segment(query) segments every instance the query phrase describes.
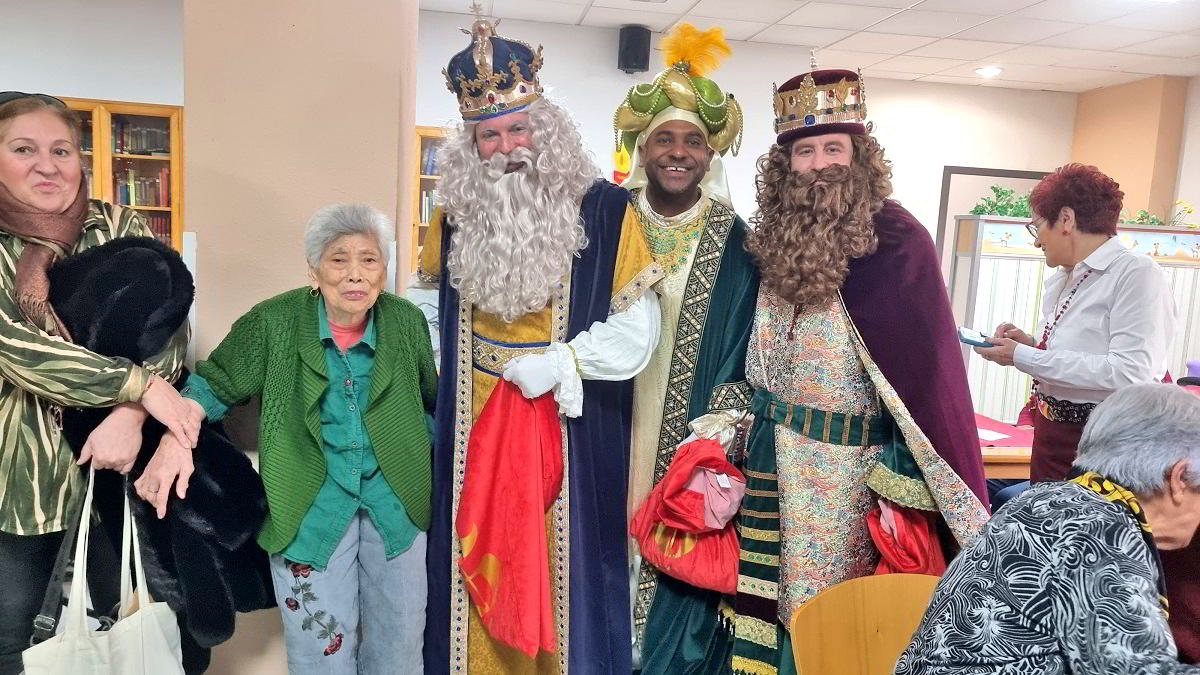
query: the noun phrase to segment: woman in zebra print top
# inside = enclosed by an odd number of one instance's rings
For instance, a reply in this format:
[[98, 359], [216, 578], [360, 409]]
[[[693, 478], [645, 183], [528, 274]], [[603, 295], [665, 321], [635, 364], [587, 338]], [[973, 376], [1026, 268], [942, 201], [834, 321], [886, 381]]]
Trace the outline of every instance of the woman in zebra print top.
[[1142, 384], [1120, 390], [1096, 408], [1084, 429], [1071, 480], [1038, 484], [995, 514], [979, 537], [955, 559], [940, 582], [919, 629], [895, 668], [898, 675], [1200, 674], [1200, 666], [1181, 664], [1167, 623], [1168, 609], [1158, 551], [1187, 547], [1200, 524], [1200, 398], [1172, 385]]

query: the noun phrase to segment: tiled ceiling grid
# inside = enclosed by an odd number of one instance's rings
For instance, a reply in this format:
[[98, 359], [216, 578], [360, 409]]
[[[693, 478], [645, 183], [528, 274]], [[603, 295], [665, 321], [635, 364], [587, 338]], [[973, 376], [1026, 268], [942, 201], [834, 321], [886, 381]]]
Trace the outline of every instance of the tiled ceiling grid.
[[[703, 29], [720, 24], [730, 40], [789, 45], [817, 51], [818, 60], [824, 66], [860, 68], [869, 76], [971, 85], [1078, 92], [1158, 75], [1200, 76], [1200, 0], [824, 0], [813, 2], [797, 0], [479, 0], [484, 12], [493, 17], [611, 28], [635, 23], [660, 33], [685, 20]], [[469, 0], [420, 0], [421, 9], [466, 13]], [[977, 68], [994, 65], [1004, 69], [998, 77], [987, 79], [975, 74]]]

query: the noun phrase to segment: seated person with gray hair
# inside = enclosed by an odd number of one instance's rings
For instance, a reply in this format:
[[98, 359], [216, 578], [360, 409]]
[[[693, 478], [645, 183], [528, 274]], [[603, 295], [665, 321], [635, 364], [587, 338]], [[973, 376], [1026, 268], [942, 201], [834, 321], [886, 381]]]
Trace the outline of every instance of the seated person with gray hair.
[[1072, 474], [1066, 481], [1042, 483], [1025, 492], [993, 516], [978, 538], [958, 555], [940, 581], [920, 627], [896, 666], [897, 675], [1066, 674], [1200, 674], [1200, 667], [1181, 663], [1167, 622], [1168, 606], [1158, 551], [1187, 547], [1200, 525], [1200, 398], [1172, 384], [1139, 384], [1119, 390], [1094, 409], [1083, 431]]
[[[183, 392], [196, 420], [217, 419], [254, 396], [260, 396], [259, 457], [269, 512], [256, 540], [267, 552], [286, 639], [290, 674], [420, 672], [426, 600], [425, 542], [431, 514], [431, 444], [425, 416], [434, 408], [436, 381], [429, 331], [422, 313], [406, 300], [383, 291], [394, 227], [383, 213], [365, 204], [337, 204], [320, 209], [311, 218], [304, 238], [309, 284], [261, 302], [239, 319], [207, 359], [198, 363]], [[191, 469], [191, 450], [165, 440], [134, 487], [164, 514], [170, 490], [183, 499]]]

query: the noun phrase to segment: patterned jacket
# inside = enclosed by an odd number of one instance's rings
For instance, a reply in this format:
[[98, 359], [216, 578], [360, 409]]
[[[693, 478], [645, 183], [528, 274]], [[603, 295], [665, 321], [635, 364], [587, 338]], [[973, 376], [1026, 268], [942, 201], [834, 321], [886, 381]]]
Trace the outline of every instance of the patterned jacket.
[[[68, 503], [81, 485], [81, 472], [58, 424], [58, 407], [104, 407], [140, 399], [152, 372], [174, 380], [185, 357], [189, 334], [186, 322], [162, 352], [144, 364], [134, 364], [124, 359], [103, 356], [42, 332], [24, 319], [14, 298], [15, 267], [25, 243], [17, 237], [0, 231], [0, 451], [0, 532], [21, 535], [40, 535], [64, 529]], [[96, 200], [91, 200], [74, 254], [124, 236], [154, 236], [136, 212]]]
[[897, 663], [897, 675], [1055, 675], [1068, 673], [1098, 675], [1200, 674], [1200, 667], [1178, 663], [1175, 645], [1159, 600], [1157, 554], [1147, 543], [1128, 509], [1074, 483], [1041, 483], [1014, 500], [991, 519], [981, 535], [953, 561], [940, 583], [914, 639]]

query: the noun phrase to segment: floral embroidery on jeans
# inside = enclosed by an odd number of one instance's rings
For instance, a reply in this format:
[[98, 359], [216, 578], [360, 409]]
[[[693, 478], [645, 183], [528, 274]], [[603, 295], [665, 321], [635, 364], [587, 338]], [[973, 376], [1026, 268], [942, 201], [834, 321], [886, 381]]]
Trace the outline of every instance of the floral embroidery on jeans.
[[285, 599], [285, 605], [289, 611], [295, 612], [302, 609], [308, 615], [302, 619], [301, 628], [306, 631], [314, 630], [314, 625], [319, 628], [318, 639], [330, 641], [324, 652], [324, 656], [329, 656], [339, 651], [343, 643], [343, 633], [338, 632], [339, 625], [335, 617], [318, 608], [315, 612], [309, 609], [309, 604], [319, 600], [312, 590], [312, 583], [304, 580], [308, 578], [313, 570], [311, 565], [287, 561], [286, 565], [291, 572], [295, 581], [290, 590], [292, 596]]

